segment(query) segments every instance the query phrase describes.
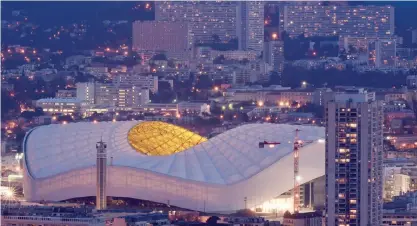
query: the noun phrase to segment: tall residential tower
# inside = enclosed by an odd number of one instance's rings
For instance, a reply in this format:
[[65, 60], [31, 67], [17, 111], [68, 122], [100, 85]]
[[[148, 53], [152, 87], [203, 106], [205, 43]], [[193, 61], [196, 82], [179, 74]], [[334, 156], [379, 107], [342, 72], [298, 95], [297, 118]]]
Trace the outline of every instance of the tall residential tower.
[[338, 93], [334, 95], [333, 100], [327, 103], [326, 110], [326, 191], [327, 195], [326, 202], [326, 225], [330, 226], [341, 225], [360, 226], [377, 225], [381, 225], [382, 215], [382, 183], [383, 133], [383, 106], [381, 101], [375, 101], [375, 93], [369, 93], [360, 90], [353, 93]]
[[264, 1], [242, 1], [238, 3], [238, 19], [237, 28], [239, 43], [239, 49], [244, 50], [253, 50], [261, 53], [263, 49], [264, 33]]

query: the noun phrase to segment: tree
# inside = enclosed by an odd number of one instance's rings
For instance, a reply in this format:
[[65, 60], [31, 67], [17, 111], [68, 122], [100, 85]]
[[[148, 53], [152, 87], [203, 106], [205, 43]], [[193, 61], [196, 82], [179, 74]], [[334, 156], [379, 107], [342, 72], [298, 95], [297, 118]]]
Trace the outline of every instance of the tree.
[[1, 94], [1, 111], [2, 119], [9, 111], [16, 110], [18, 109], [18, 105], [16, 101], [10, 96], [8, 92], [4, 91], [2, 91]]
[[207, 75], [203, 74], [202, 76], [201, 74], [196, 85], [196, 88], [201, 89], [210, 89], [212, 86], [212, 82], [211, 78]]
[[215, 34], [214, 35], [213, 33], [212, 38], [213, 43], [220, 43], [221, 41], [219, 35]]
[[225, 60], [225, 59], [224, 55], [221, 55], [217, 57], [213, 60], [213, 64], [223, 64]]
[[352, 45], [349, 45], [348, 48], [348, 53], [351, 54], [357, 53], [357, 52], [356, 48]]
[[164, 61], [168, 60], [165, 54], [157, 54], [153, 56], [152, 59], [152, 60], [156, 61], [154, 60], [166, 60]]
[[285, 210], [284, 217], [285, 218], [287, 218], [292, 216], [292, 214], [287, 210], [286, 212]]
[[27, 120], [31, 120], [38, 115], [33, 111], [24, 111], [20, 114], [20, 118], [21, 117]]
[[217, 216], [212, 216], [208, 218], [206, 222], [208, 225], [209, 226], [216, 226], [218, 221], [221, 219]]
[[275, 71], [271, 71], [269, 75], [269, 83], [272, 85], [280, 85], [281, 83], [281, 77], [279, 73]]

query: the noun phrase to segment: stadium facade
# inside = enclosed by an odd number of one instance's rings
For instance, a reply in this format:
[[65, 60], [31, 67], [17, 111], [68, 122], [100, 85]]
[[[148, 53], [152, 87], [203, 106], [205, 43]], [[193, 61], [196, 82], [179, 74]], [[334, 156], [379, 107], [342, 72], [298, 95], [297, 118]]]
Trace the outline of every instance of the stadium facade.
[[[42, 200], [57, 201], [80, 197], [95, 196], [96, 176], [96, 154], [95, 143], [101, 139], [107, 143], [108, 169], [107, 184], [107, 196], [126, 197], [164, 203], [193, 210], [218, 212], [238, 210], [245, 207], [245, 197], [247, 207], [251, 208], [291, 190], [293, 186], [293, 159], [292, 150], [295, 128], [301, 129], [299, 139], [315, 141], [300, 149], [300, 167], [301, 183], [308, 182], [325, 174], [325, 157], [324, 128], [320, 127], [277, 124], [246, 124], [225, 132], [210, 139], [205, 138], [185, 129], [168, 123], [158, 122], [125, 121], [123, 122], [113, 122], [56, 124], [38, 127], [28, 132], [24, 140], [24, 196], [29, 201], [38, 201]], [[282, 143], [274, 147], [258, 148], [259, 141], [277, 141]]]

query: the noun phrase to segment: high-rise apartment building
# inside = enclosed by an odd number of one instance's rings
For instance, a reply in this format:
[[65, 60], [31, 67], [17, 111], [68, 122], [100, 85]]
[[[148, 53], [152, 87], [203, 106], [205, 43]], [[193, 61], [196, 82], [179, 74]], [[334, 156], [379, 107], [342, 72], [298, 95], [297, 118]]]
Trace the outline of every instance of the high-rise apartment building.
[[250, 50], [257, 51], [258, 53], [262, 52], [263, 48], [264, 34], [264, 1], [242, 1], [238, 2], [237, 27], [238, 36], [239, 44], [239, 49], [244, 50]]
[[411, 31], [411, 40], [412, 44], [417, 44], [417, 29], [415, 29]]
[[297, 36], [304, 33], [305, 36], [336, 36], [345, 37], [349, 36], [358, 37], [386, 37], [394, 35], [394, 8], [391, 6], [376, 6], [372, 5], [364, 6], [334, 5], [324, 5], [319, 3], [302, 5], [296, 4], [284, 6], [283, 19], [283, 29], [291, 36]]
[[326, 195], [326, 225], [330, 226], [339, 225], [362, 226], [377, 225], [381, 225], [382, 213], [382, 190], [383, 186], [382, 175], [383, 147], [383, 107], [382, 102], [375, 100], [375, 93], [368, 93], [364, 91], [356, 91], [356, 93], [338, 93], [333, 96], [332, 100], [326, 104]]
[[166, 21], [135, 21], [133, 24], [133, 43], [132, 48], [136, 51], [161, 51], [166, 52], [170, 55], [184, 54], [190, 51], [191, 42], [189, 31], [188, 23], [184, 22]]
[[221, 41], [226, 42], [237, 37], [236, 24], [237, 15], [236, 4], [237, 3], [224, 1], [220, 2], [214, 1], [205, 1], [197, 2], [193, 1], [181, 2], [170, 1], [160, 2], [156, 1], [155, 4], [155, 21], [171, 21], [188, 22], [190, 33], [192, 37], [193, 43], [198, 43], [211, 42], [214, 36], [218, 37]]
[[378, 68], [396, 67], [397, 65], [396, 42], [394, 39], [379, 39], [371, 41], [370, 41], [368, 45], [369, 59], [369, 65]]
[[264, 61], [272, 66], [273, 71], [279, 72], [280, 73], [283, 71], [284, 67], [285, 60], [284, 55], [284, 42], [275, 40], [276, 41], [272, 41], [266, 42], [264, 44], [263, 57]]

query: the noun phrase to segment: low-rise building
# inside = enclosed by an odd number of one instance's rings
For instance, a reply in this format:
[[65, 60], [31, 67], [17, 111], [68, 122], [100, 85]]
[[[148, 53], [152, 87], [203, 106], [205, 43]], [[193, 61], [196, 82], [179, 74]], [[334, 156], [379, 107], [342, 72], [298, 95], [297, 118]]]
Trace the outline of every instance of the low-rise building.
[[286, 213], [284, 216], [283, 222], [282, 226], [322, 226], [323, 222], [323, 215], [317, 212], [307, 212], [305, 213], [300, 213], [290, 214]]
[[382, 222], [382, 226], [400, 225], [407, 226], [413, 226], [417, 225], [417, 214], [416, 212], [412, 212], [403, 211], [399, 212], [385, 213], [384, 212]]
[[75, 113], [79, 113], [81, 105], [81, 101], [75, 98], [46, 98], [44, 99], [40, 99], [36, 101], [36, 107], [38, 107], [42, 108], [45, 113], [52, 114], [59, 114], [70, 115]]
[[76, 94], [76, 90], [58, 90], [55, 95], [56, 98], [75, 98], [77, 93]]

